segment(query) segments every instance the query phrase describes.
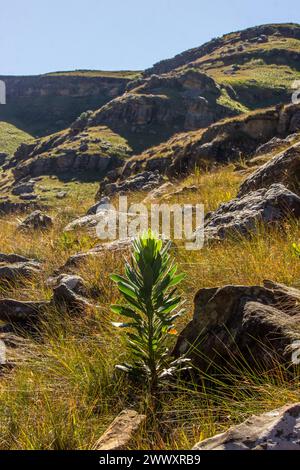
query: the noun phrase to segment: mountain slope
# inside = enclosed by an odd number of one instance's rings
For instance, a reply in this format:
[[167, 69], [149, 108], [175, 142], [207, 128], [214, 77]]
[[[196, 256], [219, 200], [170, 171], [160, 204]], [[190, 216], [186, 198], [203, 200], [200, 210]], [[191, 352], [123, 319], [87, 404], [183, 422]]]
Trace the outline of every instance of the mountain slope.
[[67, 127], [83, 112], [89, 109], [96, 110], [113, 98], [122, 94], [130, 80], [140, 75], [136, 72], [115, 72], [93, 71], [75, 71], [73, 72], [59, 72], [37, 76], [0, 76], [0, 80], [4, 81], [6, 85], [7, 104], [0, 107], [0, 119], [13, 124], [37, 137], [44, 136], [62, 130]]
[[18, 146], [22, 143], [27, 143], [31, 141], [32, 137], [28, 134], [24, 132], [16, 127], [6, 122], [0, 122], [0, 153], [6, 153], [11, 155], [17, 150]]

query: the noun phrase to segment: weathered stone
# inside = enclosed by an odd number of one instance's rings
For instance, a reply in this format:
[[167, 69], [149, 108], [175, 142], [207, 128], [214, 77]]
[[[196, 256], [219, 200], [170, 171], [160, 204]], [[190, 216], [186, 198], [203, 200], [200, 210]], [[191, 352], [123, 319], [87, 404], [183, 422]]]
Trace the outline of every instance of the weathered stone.
[[299, 188], [300, 174], [300, 144], [298, 143], [280, 153], [267, 162], [266, 164], [259, 168], [242, 183], [238, 195], [242, 196], [251, 191], [254, 191], [261, 188], [266, 188], [275, 183], [282, 183], [288, 188], [300, 194]]
[[131, 238], [127, 238], [123, 240], [116, 240], [112, 242], [104, 243], [100, 244], [89, 250], [84, 252], [80, 252], [73, 255], [69, 258], [62, 269], [62, 270], [66, 269], [67, 270], [77, 265], [81, 262], [91, 258], [105, 255], [106, 252], [116, 253], [128, 250], [132, 247], [132, 243], [133, 239]]
[[40, 315], [44, 310], [50, 303], [47, 301], [20, 301], [12, 299], [0, 299], [0, 321], [6, 321], [15, 323], [24, 323], [33, 321], [39, 319]]
[[94, 306], [82, 295], [87, 295], [87, 289], [82, 278], [79, 276], [64, 274], [56, 278], [56, 284], [53, 290], [53, 297], [52, 302], [57, 305], [61, 304], [65, 305], [68, 309], [75, 310], [83, 311], [88, 308], [92, 308]]
[[193, 449], [197, 451], [212, 450], [300, 450], [300, 403], [286, 405], [281, 408], [255, 416], [250, 417], [242, 424], [232, 427], [227, 431], [205, 440], [195, 445]]
[[227, 203], [221, 204], [215, 212], [208, 214], [205, 221], [204, 232], [206, 240], [221, 240], [233, 235], [246, 235], [256, 231], [261, 222], [268, 225], [282, 222], [291, 216], [300, 217], [300, 197], [295, 194], [280, 184], [274, 184], [267, 188], [262, 188], [235, 199]]
[[34, 183], [29, 182], [27, 183], [19, 184], [12, 189], [12, 194], [14, 195], [18, 195], [31, 194], [34, 190]]
[[156, 187], [161, 185], [163, 181], [163, 178], [156, 169], [155, 171], [149, 171], [138, 173], [116, 182], [112, 183], [108, 183], [101, 185], [97, 196], [101, 196], [105, 195], [111, 196], [115, 194], [122, 194], [127, 192], [136, 191], [149, 191]]
[[110, 204], [110, 198], [108, 197], [102, 197], [99, 202], [96, 203], [87, 210], [86, 216], [94, 215], [98, 213], [97, 212], [107, 205]]
[[52, 218], [43, 213], [39, 210], [37, 210], [33, 212], [19, 225], [18, 229], [21, 230], [35, 230], [39, 229], [44, 230], [50, 228], [53, 224]]
[[194, 298], [194, 315], [192, 321], [184, 328], [179, 337], [174, 352], [177, 357], [186, 353], [200, 369], [206, 369], [210, 365], [224, 366], [227, 370], [231, 365], [236, 365], [236, 361], [242, 361], [250, 366], [268, 369], [274, 367], [274, 362], [292, 366], [293, 343], [300, 340], [300, 291], [271, 281], [265, 281], [263, 286], [246, 286], [230, 285], [222, 287], [200, 289]]
[[9, 264], [2, 264], [0, 260], [0, 282], [4, 280], [5, 281], [14, 281], [18, 280], [21, 282], [22, 280], [30, 278], [40, 273], [40, 269], [41, 267], [39, 263], [35, 262], [17, 262]]
[[119, 450], [128, 450], [133, 439], [135, 434], [139, 431], [145, 422], [147, 416], [139, 414], [133, 410], [123, 410], [115, 419], [104, 434], [101, 437], [94, 446], [94, 450], [103, 451], [110, 450], [108, 451]]

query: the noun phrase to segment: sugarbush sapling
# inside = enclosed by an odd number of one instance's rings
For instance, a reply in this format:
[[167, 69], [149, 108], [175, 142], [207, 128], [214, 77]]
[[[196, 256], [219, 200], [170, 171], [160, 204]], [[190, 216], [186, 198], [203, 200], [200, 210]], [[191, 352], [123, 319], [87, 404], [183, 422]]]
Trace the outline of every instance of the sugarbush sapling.
[[122, 305], [112, 305], [111, 309], [115, 313], [127, 318], [127, 322], [112, 324], [119, 328], [126, 328], [126, 342], [132, 357], [132, 362], [115, 366], [128, 373], [134, 378], [142, 378], [146, 381], [149, 391], [154, 403], [160, 387], [165, 379], [170, 378], [179, 372], [189, 368], [189, 359], [182, 357], [178, 359], [171, 358], [167, 344], [170, 334], [176, 334], [174, 320], [183, 314], [181, 297], [177, 293], [177, 286], [184, 278], [186, 274], [177, 274], [177, 266], [170, 256], [171, 243], [167, 242], [163, 246], [163, 241], [150, 231], [149, 231], [133, 241], [133, 246], [130, 261], [125, 263], [125, 277], [114, 274], [110, 277], [116, 284], [126, 303]]

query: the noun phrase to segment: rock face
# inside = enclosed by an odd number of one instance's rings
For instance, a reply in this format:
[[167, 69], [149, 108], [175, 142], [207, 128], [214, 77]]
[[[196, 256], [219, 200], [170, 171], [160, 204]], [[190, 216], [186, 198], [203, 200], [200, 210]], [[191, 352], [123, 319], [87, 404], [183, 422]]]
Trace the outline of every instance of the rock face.
[[180, 334], [174, 351], [175, 357], [186, 353], [200, 369], [205, 369], [210, 365], [223, 366], [227, 368], [243, 358], [249, 366], [268, 369], [274, 367], [274, 360], [279, 361], [287, 365], [292, 366], [293, 341], [300, 341], [300, 291], [271, 281], [265, 281], [263, 287], [257, 286], [242, 286], [230, 285], [222, 287], [200, 289], [194, 298], [194, 314], [193, 319]]
[[21, 230], [44, 230], [50, 228], [53, 224], [52, 218], [41, 212], [41, 211], [38, 210], [33, 212], [19, 225], [18, 229]]
[[282, 183], [288, 188], [300, 194], [299, 186], [300, 176], [300, 144], [298, 143], [277, 155], [247, 178], [241, 186], [239, 192], [239, 196], [242, 196], [251, 191], [256, 191], [257, 189], [269, 187], [273, 183]]
[[193, 449], [198, 451], [211, 450], [300, 450], [300, 403], [283, 406], [283, 407], [257, 416], [253, 416], [241, 424], [233, 427], [227, 431], [205, 440], [195, 445]]
[[137, 134], [142, 133], [150, 129], [154, 141], [161, 141], [163, 136], [168, 136], [177, 131], [189, 130], [207, 126], [221, 118], [235, 114], [233, 110], [218, 103], [217, 99], [221, 96], [221, 89], [211, 77], [197, 70], [189, 69], [158, 76], [154, 75], [148, 78], [132, 83], [130, 90], [122, 96], [113, 100], [96, 112], [91, 123], [95, 125], [103, 124], [115, 129], [125, 129], [130, 133]]
[[273, 184], [268, 189], [264, 188], [253, 191], [246, 194], [227, 203], [221, 204], [217, 210], [206, 217], [204, 229], [204, 233], [207, 240], [221, 240], [233, 235], [246, 235], [257, 230], [260, 223], [269, 224], [279, 223], [291, 216], [300, 217], [300, 197], [290, 191], [281, 184]]
[[141, 428], [146, 419], [146, 416], [138, 414], [135, 410], [123, 410], [112, 423], [107, 430], [101, 437], [94, 446], [94, 450], [102, 451], [111, 450], [128, 450], [136, 432]]
[[[0, 79], [6, 83], [7, 102], [6, 109], [0, 108], [0, 120], [9, 122], [11, 116], [27, 129], [34, 135], [47, 135], [68, 127], [80, 114], [88, 109], [97, 109], [110, 100], [122, 94], [130, 80], [130, 77], [123, 77], [113, 73], [108, 76], [91, 76], [87, 73], [77, 71], [77, 74], [54, 74], [22, 77], [10, 76], [1, 76]], [[27, 106], [30, 101], [31, 106]]]
[[[121, 174], [124, 179], [133, 174], [158, 169], [160, 173], [170, 176], [177, 176], [194, 171], [195, 167], [212, 167], [219, 163], [224, 163], [238, 160], [242, 157], [249, 158], [254, 155], [258, 146], [267, 142], [275, 136], [282, 138], [291, 134], [295, 118], [299, 113], [300, 105], [289, 105], [266, 110], [230, 119], [213, 124], [204, 130], [179, 134], [163, 143], [127, 160], [122, 169]], [[298, 129], [300, 131], [300, 121]]]

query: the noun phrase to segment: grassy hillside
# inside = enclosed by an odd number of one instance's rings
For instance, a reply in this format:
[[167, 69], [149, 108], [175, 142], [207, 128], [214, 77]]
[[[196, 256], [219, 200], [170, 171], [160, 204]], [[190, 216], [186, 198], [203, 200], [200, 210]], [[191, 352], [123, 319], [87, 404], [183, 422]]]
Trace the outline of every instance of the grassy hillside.
[[76, 70], [72, 71], [62, 71], [52, 72], [44, 75], [47, 76], [68, 76], [91, 77], [102, 77], [117, 78], [121, 78], [136, 79], [140, 77], [142, 73], [141, 71], [112, 71], [92, 70]]
[[9, 123], [0, 121], [0, 153], [3, 152], [12, 155], [16, 150], [21, 143], [27, 143], [31, 141], [32, 137], [27, 133], [21, 130]]

